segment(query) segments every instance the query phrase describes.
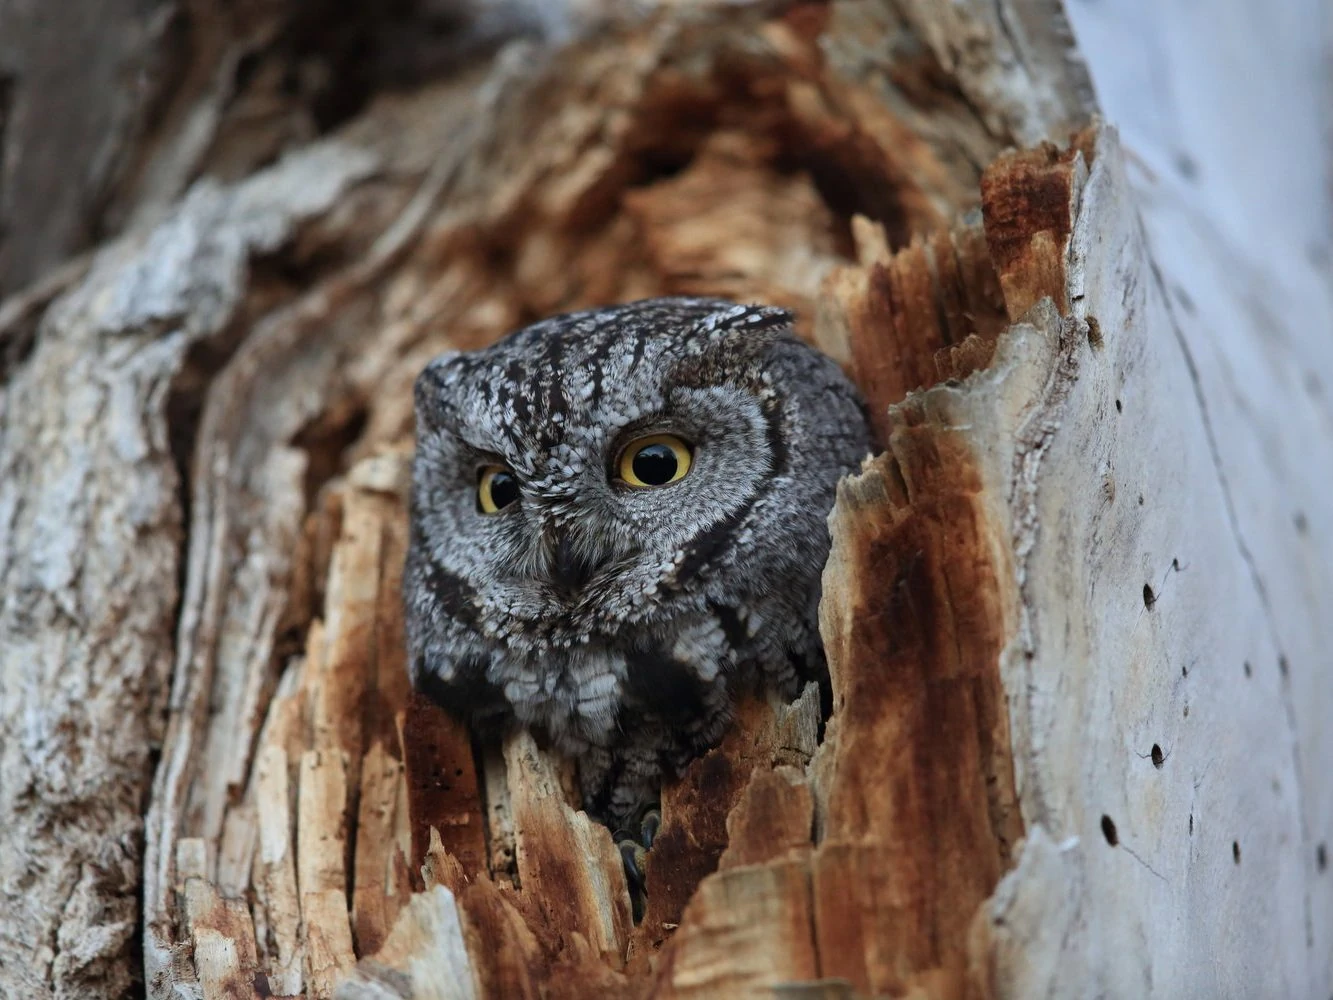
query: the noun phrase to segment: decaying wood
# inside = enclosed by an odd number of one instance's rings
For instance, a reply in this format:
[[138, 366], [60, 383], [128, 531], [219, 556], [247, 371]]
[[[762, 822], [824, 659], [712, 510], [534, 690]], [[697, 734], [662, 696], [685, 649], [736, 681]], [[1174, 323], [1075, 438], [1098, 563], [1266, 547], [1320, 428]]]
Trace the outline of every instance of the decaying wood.
[[[321, 577], [274, 556], [293, 549], [294, 521], [279, 529], [276, 483], [299, 484], [301, 473], [277, 448], [243, 444], [247, 434], [278, 443], [281, 414], [310, 397], [310, 363], [330, 371], [327, 325], [382, 329], [327, 386], [323, 416], [307, 408], [305, 441], [338, 440], [356, 407], [368, 411], [353, 456], [402, 438], [410, 426], [410, 380], [424, 359], [449, 344], [479, 344], [526, 317], [590, 302], [668, 292], [712, 293], [781, 302], [798, 308], [803, 330], [814, 330], [823, 279], [846, 269], [851, 221], [862, 199], [879, 223], [855, 222], [859, 234], [882, 230], [881, 244], [935, 231], [978, 201], [976, 166], [952, 157], [937, 136], [919, 136], [920, 112], [893, 115], [860, 82], [837, 71], [851, 41], [823, 12], [808, 8], [762, 25], [760, 50], [747, 43], [756, 22], [681, 20], [653, 32], [589, 41], [532, 75], [497, 84], [495, 136], [459, 165], [445, 197], [443, 221], [424, 231], [410, 259], [388, 260], [371, 281], [366, 268], [267, 321], [216, 382], [203, 418], [198, 456], [257, 451], [246, 478], [270, 483], [262, 498], [254, 486], [209, 487], [194, 536], [222, 530], [270, 566], [268, 598], [254, 585], [236, 592], [225, 575], [204, 581], [185, 600], [225, 619], [264, 621], [263, 602], [281, 600], [283, 575]], [[403, 864], [414, 881], [432, 819], [467, 880], [458, 897], [465, 938], [473, 941], [473, 969], [483, 989], [637, 993], [654, 978], [669, 990], [716, 989], [705, 970], [717, 966], [716, 937], [682, 934], [680, 947], [659, 960], [701, 879], [716, 867], [728, 843], [727, 813], [745, 793], [753, 767], [806, 766], [814, 747], [780, 750], [771, 710], [756, 707], [753, 723], [665, 795], [665, 822], [649, 868], [647, 915], [632, 936], [615, 856], [605, 835], [567, 811], [556, 772], [535, 783], [523, 777], [544, 771], [533, 747], [508, 749], [507, 816], [514, 832], [514, 868], [487, 872], [482, 862], [479, 790], [465, 737], [421, 707], [401, 703], [403, 739], [387, 756], [402, 760], [413, 827]], [[372, 538], [343, 497], [324, 599], [326, 668], [338, 676], [339, 707], [318, 694], [345, 758], [292, 749], [288, 764], [301, 759], [295, 852], [301, 858], [305, 815], [336, 847], [347, 835], [328, 830], [338, 806], [347, 822], [366, 812], [356, 793], [367, 741], [359, 718], [331, 721], [361, 704], [367, 660], [356, 622], [374, 605], [375, 549], [343, 550], [348, 537]], [[996, 331], [997, 294], [975, 229], [965, 227], [906, 262], [885, 263], [924, 313], [935, 280], [952, 303], [952, 317], [916, 355], [922, 362], [889, 392], [932, 381], [958, 350], [982, 363]], [[697, 919], [732, 921], [756, 950], [735, 988], [771, 983], [769, 944], [808, 927], [819, 903], [808, 857], [794, 859], [777, 882], [758, 864], [729, 868], [728, 883], [759, 910]], [[211, 689], [212, 715], [204, 731], [176, 730], [178, 756], [201, 738], [240, 747], [268, 659], [265, 632], [252, 632], [259, 645], [209, 651], [212, 669], [235, 678]], [[388, 940], [380, 926], [361, 943], [322, 925], [349, 921], [332, 888], [345, 867], [297, 866], [300, 901], [322, 924], [304, 937], [309, 991], [322, 996], [357, 944]], [[226, 827], [232, 788], [245, 788], [244, 774], [193, 783], [206, 839]], [[576, 64], [604, 107], [595, 118], [547, 93]], [[975, 120], [965, 120], [950, 137], [989, 159], [1000, 147]], [[815, 941], [790, 949], [790, 978], [818, 978]], [[807, 916], [794, 922], [773, 886], [803, 894]], [[173, 932], [149, 910], [153, 941], [171, 939]], [[240, 402], [262, 391], [271, 408], [247, 413]], [[310, 551], [335, 529], [312, 527]], [[654, 163], [675, 161], [669, 176], [654, 178]], [[849, 340], [866, 365], [877, 351]], [[987, 889], [999, 875], [994, 862], [980, 879]], [[496, 269], [495, 256], [502, 246], [512, 266]], [[853, 13], [842, 31], [865, 30]], [[306, 361], [319, 329], [319, 357]], [[368, 899], [353, 880], [351, 898]]]
[[[131, 990], [138, 921], [149, 996], [366, 998], [854, 996], [1214, 995], [1321, 989], [1333, 912], [1315, 888], [1327, 805], [1314, 722], [1329, 689], [1289, 669], [1314, 659], [1311, 625], [1273, 607], [1271, 547], [1257, 559], [1238, 527], [1236, 487], [1180, 295], [1168, 296], [1142, 234], [1114, 131], [1090, 124], [1091, 96], [1058, 7], [1047, 0], [938, 5], [841, 0], [829, 3], [670, 5], [627, 21], [588, 12], [564, 47], [519, 44], [445, 81], [381, 97], [335, 133], [255, 172], [236, 117], [199, 147], [167, 127], [139, 177], [181, 177], [203, 157], [236, 182], [201, 181], [163, 216], [0, 308], [0, 340], [21, 346], [0, 396], [0, 691], [0, 894], [0, 994], [119, 997]], [[480, 759], [465, 729], [407, 688], [398, 589], [405, 546], [412, 380], [425, 360], [447, 347], [476, 347], [546, 312], [650, 295], [688, 292], [778, 303], [863, 386], [883, 450], [840, 487], [820, 617], [833, 681], [829, 718], [813, 685], [793, 706], [749, 698], [724, 741], [663, 792], [663, 825], [648, 859], [646, 913], [636, 926], [612, 836], [573, 806], [571, 767], [522, 734]], [[237, 42], [210, 53], [211, 73], [247, 48]]]

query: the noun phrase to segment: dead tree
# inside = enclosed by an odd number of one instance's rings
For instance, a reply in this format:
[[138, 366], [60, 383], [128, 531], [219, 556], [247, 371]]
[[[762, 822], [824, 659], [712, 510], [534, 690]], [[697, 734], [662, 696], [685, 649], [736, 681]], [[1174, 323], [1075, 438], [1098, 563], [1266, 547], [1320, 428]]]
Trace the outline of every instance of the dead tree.
[[[1055, 0], [786, 2], [556, 6], [473, 4], [433, 58], [416, 22], [322, 5], [177, 10], [120, 37], [152, 92], [123, 116], [93, 186], [107, 238], [84, 256], [72, 222], [19, 267], [33, 224], [23, 213], [0, 258], [0, 278], [41, 279], [0, 307], [0, 869], [0, 995], [78, 997], [578, 997], [850, 996], [1323, 995], [1333, 977], [1333, 902], [1324, 843], [1333, 829], [1330, 643], [1333, 422], [1317, 368], [1235, 372], [1226, 366], [1291, 328], [1247, 297], [1236, 263], [1139, 203], [1115, 131], [1098, 123], [1086, 74]], [[664, 792], [664, 826], [648, 862], [648, 912], [636, 926], [610, 835], [571, 806], [569, 767], [523, 736], [478, 759], [468, 733], [407, 689], [398, 603], [413, 376], [445, 347], [473, 347], [549, 312], [652, 295], [691, 292], [794, 307], [803, 333], [846, 366], [871, 402], [884, 451], [840, 487], [820, 617], [834, 684], [834, 714], [822, 721], [813, 691], [792, 705], [748, 703], [724, 743]], [[60, 127], [13, 114], [35, 82], [0, 75], [0, 136], [61, 148]], [[1228, 405], [1228, 379], [1254, 377], [1266, 409]], [[69, 79], [119, 108], [100, 62]], [[1301, 306], [1328, 330], [1328, 296]], [[415, 74], [385, 71], [385, 54], [401, 54]]]

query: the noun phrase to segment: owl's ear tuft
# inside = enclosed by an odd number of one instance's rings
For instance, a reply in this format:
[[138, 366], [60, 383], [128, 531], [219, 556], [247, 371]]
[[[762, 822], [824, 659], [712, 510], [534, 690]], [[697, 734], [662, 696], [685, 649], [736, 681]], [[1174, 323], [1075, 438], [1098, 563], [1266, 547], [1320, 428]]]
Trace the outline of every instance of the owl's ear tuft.
[[414, 404], [418, 414], [432, 414], [444, 408], [452, 386], [451, 374], [456, 362], [463, 356], [461, 351], [448, 351], [431, 360], [417, 377], [414, 384]]
[[794, 315], [789, 309], [760, 305], [738, 305], [728, 309], [716, 311], [705, 318], [695, 327], [691, 353], [699, 357], [714, 357], [721, 354], [731, 359], [749, 361], [761, 355], [774, 341], [792, 338]]
[[795, 314], [787, 308], [763, 305], [739, 305], [709, 317], [707, 324], [716, 330], [715, 337], [720, 340], [751, 342], [756, 340], [768, 343], [791, 334]]

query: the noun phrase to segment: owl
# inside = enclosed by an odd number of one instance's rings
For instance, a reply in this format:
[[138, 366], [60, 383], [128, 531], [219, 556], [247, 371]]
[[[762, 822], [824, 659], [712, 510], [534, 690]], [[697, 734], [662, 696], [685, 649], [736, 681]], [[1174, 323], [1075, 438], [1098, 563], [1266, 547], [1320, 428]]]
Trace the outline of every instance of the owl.
[[827, 522], [839, 477], [856, 470], [872, 446], [863, 401], [836, 364], [795, 337], [787, 310], [695, 298], [662, 298], [556, 316], [519, 330], [484, 350], [440, 355], [425, 368], [415, 383], [416, 441], [404, 597], [410, 668], [415, 687], [467, 722], [481, 740], [499, 739], [509, 727], [526, 727], [549, 746], [575, 759], [586, 811], [613, 827], [631, 824], [658, 799], [660, 784], [721, 739], [739, 691], [765, 685], [788, 699], [826, 671], [817, 625], [821, 573], [830, 545]]

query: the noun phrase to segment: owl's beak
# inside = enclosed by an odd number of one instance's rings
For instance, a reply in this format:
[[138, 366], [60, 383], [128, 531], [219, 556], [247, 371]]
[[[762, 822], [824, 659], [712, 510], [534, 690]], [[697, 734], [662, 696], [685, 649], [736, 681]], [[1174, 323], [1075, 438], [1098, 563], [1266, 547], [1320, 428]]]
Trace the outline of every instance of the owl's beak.
[[603, 561], [593, 557], [573, 540], [567, 528], [548, 529], [547, 536], [552, 557], [548, 566], [552, 581], [563, 590], [573, 592], [581, 590]]

